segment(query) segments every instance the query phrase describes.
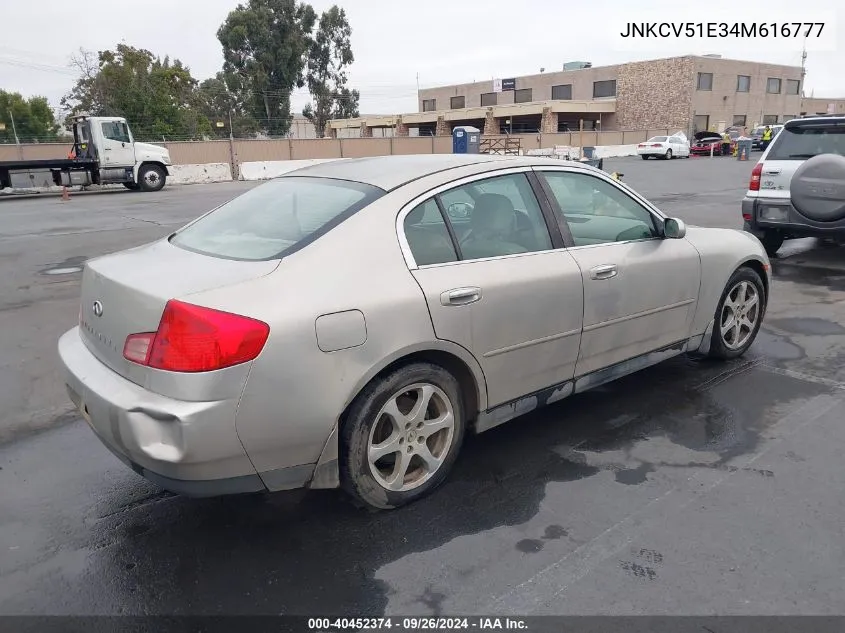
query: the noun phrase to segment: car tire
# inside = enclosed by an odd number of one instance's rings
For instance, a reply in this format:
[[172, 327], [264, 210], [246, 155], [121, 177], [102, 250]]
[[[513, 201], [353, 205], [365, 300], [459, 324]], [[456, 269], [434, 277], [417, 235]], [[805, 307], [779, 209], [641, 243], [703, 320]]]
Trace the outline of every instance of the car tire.
[[166, 174], [160, 166], [152, 164], [141, 165], [138, 174], [138, 184], [141, 190], [148, 192], [154, 192], [159, 191], [165, 186], [166, 180]]
[[665, 159], [670, 160], [673, 158], [673, 154], [671, 149], [668, 149], [664, 157]]
[[763, 233], [761, 240], [766, 252], [770, 257], [774, 257], [782, 245], [785, 240], [784, 236], [781, 232], [773, 230], [768, 230]]
[[710, 357], [722, 360], [734, 359], [743, 355], [754, 342], [766, 312], [767, 298], [764, 285], [758, 273], [750, 268], [743, 266], [736, 270], [730, 278], [723, 292], [714, 316], [714, 323], [709, 352]]
[[[354, 401], [341, 425], [339, 466], [341, 486], [360, 504], [377, 510], [394, 509], [414, 501], [430, 493], [445, 480], [458, 455], [465, 433], [466, 417], [458, 379], [441, 367], [427, 363], [413, 363], [399, 368], [371, 382]], [[421, 401], [429, 405], [417, 416]]]
[[641, 155], [642, 160], [648, 160], [649, 156], [647, 155]]
[[142, 188], [136, 183], [122, 183], [125, 188], [131, 191], [138, 191]]

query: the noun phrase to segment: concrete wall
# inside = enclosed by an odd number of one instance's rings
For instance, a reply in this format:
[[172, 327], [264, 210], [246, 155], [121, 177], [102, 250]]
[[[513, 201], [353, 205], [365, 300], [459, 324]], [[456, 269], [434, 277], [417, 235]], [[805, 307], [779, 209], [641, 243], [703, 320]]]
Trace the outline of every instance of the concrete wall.
[[829, 106], [833, 105], [833, 114], [845, 114], [845, 98], [804, 98], [801, 111], [811, 114], [818, 114], [822, 113], [827, 114], [829, 111]]
[[[620, 66], [607, 66], [569, 71], [547, 72], [515, 78], [516, 90], [529, 88], [532, 90], [531, 101], [552, 100], [552, 86], [570, 84], [572, 88], [572, 100], [591, 100], [593, 96], [593, 82], [616, 79]], [[465, 107], [481, 107], [481, 94], [494, 92], [492, 79], [485, 81], [424, 89], [418, 93], [419, 111], [423, 109], [422, 100], [436, 99], [436, 108], [440, 110], [450, 109], [450, 100], [452, 96], [465, 96]], [[497, 94], [497, 105], [514, 104], [514, 91], [504, 91]]]
[[[237, 169], [248, 163], [276, 163], [280, 161], [349, 158], [388, 155], [452, 153], [452, 140], [450, 136], [433, 137], [410, 137], [318, 139], [238, 140], [231, 143], [227, 140], [161, 143], [170, 150], [174, 165], [216, 165], [209, 172], [197, 172], [197, 177], [222, 177], [221, 166], [226, 164], [232, 177], [238, 177]], [[580, 146], [610, 146], [636, 144], [652, 136], [676, 132], [677, 128], [670, 129], [658, 127], [649, 129], [597, 132], [593, 131], [546, 134], [516, 134], [512, 136], [520, 139], [523, 151], [557, 145]], [[19, 160], [22, 153], [26, 159], [44, 158], [65, 158], [70, 147], [63, 144], [41, 144], [37, 145], [0, 145], [0, 160]]]
[[[781, 122], [784, 115], [797, 116], [801, 111], [800, 85], [798, 95], [787, 95], [787, 79], [801, 80], [801, 67], [766, 64], [754, 64], [733, 60], [697, 57], [692, 59], [694, 64], [691, 80], [692, 94], [691, 115], [701, 114], [709, 115], [710, 128], [717, 128], [719, 122], [724, 121], [727, 126], [733, 125], [734, 115], [746, 116], [746, 126], [761, 124], [764, 115], [777, 115], [777, 121]], [[713, 83], [712, 90], [697, 90], [698, 73], [713, 73]], [[770, 94], [766, 92], [768, 78], [777, 78], [781, 80], [781, 94]], [[751, 76], [749, 92], [737, 92], [737, 75]]]

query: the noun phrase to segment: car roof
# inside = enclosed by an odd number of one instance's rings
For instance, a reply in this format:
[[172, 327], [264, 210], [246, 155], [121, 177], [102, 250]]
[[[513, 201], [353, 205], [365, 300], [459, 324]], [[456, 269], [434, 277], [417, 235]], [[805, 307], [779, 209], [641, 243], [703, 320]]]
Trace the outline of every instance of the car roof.
[[[491, 168], [515, 167], [541, 165], [559, 165], [563, 162], [559, 159], [528, 156], [505, 156], [482, 154], [425, 154], [417, 155], [387, 156], [332, 160], [305, 167], [290, 172], [281, 177], [319, 177], [353, 181], [368, 184], [389, 191], [417, 179], [433, 174], [465, 166], [489, 163]], [[575, 164], [586, 169], [596, 169], [586, 165], [570, 162], [565, 163], [569, 165]]]

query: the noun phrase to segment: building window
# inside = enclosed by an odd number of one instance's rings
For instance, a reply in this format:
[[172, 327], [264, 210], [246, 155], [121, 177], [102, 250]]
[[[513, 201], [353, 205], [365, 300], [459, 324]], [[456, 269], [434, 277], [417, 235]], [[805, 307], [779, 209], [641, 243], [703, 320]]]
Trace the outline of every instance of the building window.
[[514, 103], [523, 103], [532, 101], [532, 89], [521, 89], [514, 91]]
[[436, 99], [424, 99], [422, 102], [422, 112], [432, 111], [436, 111]]
[[762, 125], [773, 125], [777, 123], [778, 116], [773, 114], [768, 114], [763, 116]]
[[694, 120], [694, 132], [707, 131], [709, 128], [709, 115], [695, 115]]
[[572, 100], [572, 84], [567, 84], [565, 85], [558, 85], [552, 86], [552, 100]]
[[746, 115], [734, 115], [733, 120], [733, 126], [739, 126], [741, 127], [746, 125], [746, 119], [747, 121]]
[[493, 92], [489, 93], [485, 93], [481, 94], [481, 106], [493, 106], [497, 105], [497, 93]]
[[697, 89], [703, 91], [711, 91], [713, 86], [713, 73], [698, 73], [697, 85]]
[[604, 81], [597, 81], [593, 83], [593, 98], [616, 97], [616, 80], [606, 80]]
[[456, 96], [450, 98], [450, 109], [459, 109], [465, 107], [465, 96]]
[[737, 75], [737, 81], [736, 92], [749, 92], [750, 90], [751, 77], [746, 75]]
[[798, 95], [800, 91], [800, 80], [786, 79], [786, 94], [791, 95]]
[[781, 94], [781, 78], [768, 78], [767, 83], [767, 93], [774, 94]]
[[781, 119], [782, 123], [785, 123], [792, 119], [797, 118], [795, 115], [789, 114], [784, 114]]

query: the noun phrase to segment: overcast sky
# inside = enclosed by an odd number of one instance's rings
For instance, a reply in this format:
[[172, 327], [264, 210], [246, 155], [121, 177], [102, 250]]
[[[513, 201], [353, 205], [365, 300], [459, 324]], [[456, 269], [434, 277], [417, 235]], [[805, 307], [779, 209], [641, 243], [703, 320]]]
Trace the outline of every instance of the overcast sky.
[[[594, 66], [676, 55], [718, 53], [731, 58], [800, 65], [803, 38], [752, 40], [655, 39], [633, 43], [620, 37], [626, 22], [656, 19], [675, 22], [825, 21], [822, 36], [808, 40], [806, 95], [845, 97], [845, 80], [842, 73], [842, 53], [845, 48], [845, 25], [837, 21], [834, 9], [803, 9], [800, 2], [777, 0], [709, 1], [684, 5], [676, 0], [594, 0], [590, 2], [555, 0], [343, 0], [339, 2], [312, 1], [318, 13], [336, 2], [346, 9], [353, 30], [352, 45], [356, 60], [350, 72], [351, 86], [360, 89], [362, 113], [396, 113], [416, 111], [417, 75], [421, 87], [513, 76], [560, 69], [564, 61], [591, 61]], [[67, 67], [69, 55], [81, 46], [95, 51], [113, 47], [121, 41], [184, 61], [198, 80], [211, 76], [222, 66], [222, 52], [215, 32], [238, 0], [145, 0], [141, 4], [92, 0], [82, 3], [58, 0], [4, 0], [0, 21], [0, 89], [47, 96], [55, 105], [74, 82], [74, 73]], [[308, 98], [302, 90], [294, 94], [294, 112], [299, 112]]]

